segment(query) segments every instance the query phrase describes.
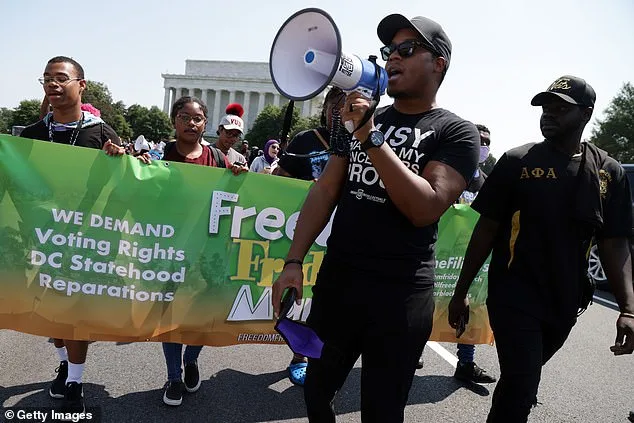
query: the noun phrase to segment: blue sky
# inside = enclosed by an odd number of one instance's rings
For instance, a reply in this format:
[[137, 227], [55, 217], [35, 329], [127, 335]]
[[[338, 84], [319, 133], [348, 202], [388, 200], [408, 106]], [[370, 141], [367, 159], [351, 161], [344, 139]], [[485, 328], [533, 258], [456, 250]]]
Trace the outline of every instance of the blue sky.
[[538, 122], [541, 109], [530, 106], [530, 98], [563, 74], [573, 74], [586, 79], [597, 91], [596, 119], [625, 82], [634, 82], [634, 0], [607, 0], [603, 2], [584, 0], [501, 0], [416, 2], [411, 0], [374, 1], [335, 0], [271, 2], [246, 0], [231, 3], [218, 1], [123, 1], [64, 3], [35, 0], [1, 0], [0, 53], [5, 62], [0, 80], [0, 107], [16, 107], [21, 99], [42, 98], [42, 89], [37, 81], [48, 59], [57, 55], [72, 56], [84, 66], [87, 78], [105, 83], [116, 99], [125, 103], [162, 106], [164, 94], [161, 73], [184, 73], [185, 59], [267, 61], [271, 44], [280, 25], [296, 11], [306, 7], [318, 7], [328, 12], [338, 25], [346, 51], [364, 57], [378, 53], [380, 43], [376, 35], [376, 25], [386, 14], [399, 13], [409, 17], [421, 15], [434, 19], [442, 25], [453, 43], [451, 66], [438, 96], [438, 104], [469, 120], [487, 125], [492, 131], [492, 153], [497, 157], [510, 148], [528, 142], [541, 140]]

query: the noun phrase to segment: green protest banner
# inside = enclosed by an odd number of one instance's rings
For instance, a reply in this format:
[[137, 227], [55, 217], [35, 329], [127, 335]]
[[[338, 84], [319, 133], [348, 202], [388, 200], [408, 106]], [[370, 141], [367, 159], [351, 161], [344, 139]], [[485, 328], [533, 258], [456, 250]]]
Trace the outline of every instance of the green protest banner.
[[[241, 343], [280, 343], [283, 339], [274, 332], [270, 291], [272, 283], [281, 271], [293, 234], [299, 211], [310, 186], [308, 182], [257, 174], [232, 175], [228, 170], [160, 161], [145, 165], [130, 156], [110, 157], [100, 151], [0, 135], [0, 327], [55, 338], [121, 341], [163, 341], [220, 346]], [[305, 259], [304, 302], [293, 310], [295, 317], [305, 320], [310, 310], [311, 289], [323, 258], [331, 224], [326, 225]], [[479, 331], [488, 335], [466, 340], [473, 342], [491, 342], [488, 322], [478, 321]], [[463, 232], [469, 234], [478, 215], [467, 208]], [[438, 296], [439, 304], [448, 297]]]

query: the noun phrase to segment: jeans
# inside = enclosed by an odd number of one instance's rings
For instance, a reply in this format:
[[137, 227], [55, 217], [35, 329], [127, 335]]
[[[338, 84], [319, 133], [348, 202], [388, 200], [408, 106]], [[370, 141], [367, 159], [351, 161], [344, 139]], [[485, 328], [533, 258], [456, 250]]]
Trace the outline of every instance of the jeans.
[[474, 361], [475, 355], [475, 346], [470, 344], [457, 344], [457, 355], [459, 362], [464, 363], [470, 363]]
[[543, 321], [520, 310], [499, 306], [492, 307], [490, 304], [488, 308], [490, 322], [494, 333], [500, 366], [500, 377], [493, 394], [491, 409], [488, 416], [487, 423], [526, 423], [532, 407], [536, 402], [542, 367], [563, 345], [569, 334], [574, 324], [574, 318], [564, 324], [555, 324]]
[[433, 288], [416, 289], [410, 285], [361, 283], [356, 284], [345, 277], [327, 285], [321, 285], [319, 280], [314, 288], [310, 315], [307, 322], [327, 345], [334, 348], [340, 353], [337, 360], [309, 359], [304, 389], [309, 422], [335, 422], [334, 399], [337, 392], [342, 386], [358, 358], [362, 356], [361, 383], [361, 418], [363, 422], [400, 423], [404, 418], [404, 410], [414, 375], [417, 362], [431, 333], [434, 307]]
[[186, 364], [196, 362], [203, 346], [192, 346], [188, 345], [186, 346], [184, 356], [182, 357], [183, 344], [177, 343], [169, 343], [163, 342], [162, 345], [166, 363], [169, 381], [182, 381], [182, 363]]

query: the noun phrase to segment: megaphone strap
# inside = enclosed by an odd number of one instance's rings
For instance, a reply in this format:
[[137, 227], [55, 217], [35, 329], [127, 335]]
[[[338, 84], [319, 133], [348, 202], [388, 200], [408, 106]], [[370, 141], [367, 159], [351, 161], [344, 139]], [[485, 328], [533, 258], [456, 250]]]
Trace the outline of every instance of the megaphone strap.
[[325, 140], [318, 130], [314, 129], [313, 128], [313, 132], [320, 141], [324, 147], [328, 150], [330, 146], [329, 145]]

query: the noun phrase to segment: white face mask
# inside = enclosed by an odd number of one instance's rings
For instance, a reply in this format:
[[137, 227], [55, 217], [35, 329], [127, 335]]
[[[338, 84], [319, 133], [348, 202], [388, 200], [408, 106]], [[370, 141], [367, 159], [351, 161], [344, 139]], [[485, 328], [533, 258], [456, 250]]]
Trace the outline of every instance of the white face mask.
[[480, 154], [479, 163], [483, 163], [488, 157], [490, 152], [490, 150], [489, 146], [480, 146]]

